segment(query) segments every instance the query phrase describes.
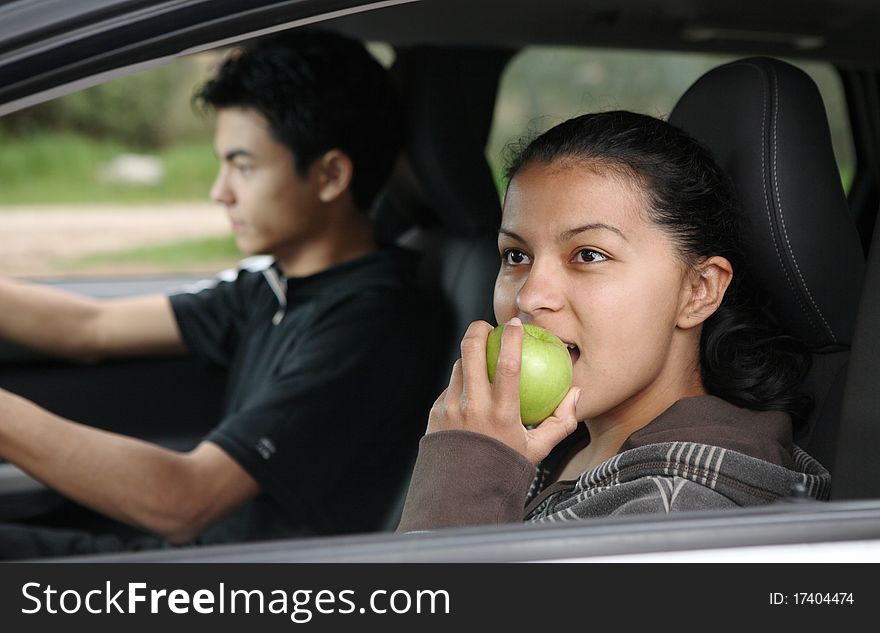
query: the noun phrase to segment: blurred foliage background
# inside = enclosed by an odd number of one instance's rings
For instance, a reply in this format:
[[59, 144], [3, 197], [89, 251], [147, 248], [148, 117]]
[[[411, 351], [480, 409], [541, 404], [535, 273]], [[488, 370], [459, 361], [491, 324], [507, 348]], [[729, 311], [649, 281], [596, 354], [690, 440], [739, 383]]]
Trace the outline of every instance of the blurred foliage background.
[[[569, 118], [588, 112], [626, 109], [666, 119], [679, 98], [705, 71], [738, 58], [733, 56], [662, 52], [559, 48], [530, 48], [519, 53], [508, 65], [500, 83], [492, 133], [487, 148], [487, 157], [495, 172], [499, 189], [503, 190], [501, 175], [519, 136], [532, 137]], [[816, 81], [825, 103], [842, 181], [847, 189], [851, 181], [855, 157], [842, 85], [835, 70], [828, 64], [788, 60], [802, 68]]]
[[38, 133], [74, 132], [96, 139], [108, 139], [123, 145], [143, 149], [153, 149], [183, 140], [203, 137], [210, 129], [206, 121], [194, 115], [190, 107], [190, 99], [195, 86], [210, 68], [211, 57], [186, 57], [174, 63], [112, 81], [54, 100], [46, 102], [3, 118], [0, 122], [4, 131], [13, 136], [25, 136]]
[[[191, 105], [191, 95], [217, 61], [216, 53], [180, 59], [171, 64], [118, 79], [14, 113], [0, 119], [0, 205], [105, 202], [161, 202], [167, 200], [205, 200], [216, 166], [211, 147], [212, 122], [210, 116], [197, 113]], [[152, 182], [103, 177], [114, 158], [127, 154], [153, 157], [161, 167], [162, 177]]]

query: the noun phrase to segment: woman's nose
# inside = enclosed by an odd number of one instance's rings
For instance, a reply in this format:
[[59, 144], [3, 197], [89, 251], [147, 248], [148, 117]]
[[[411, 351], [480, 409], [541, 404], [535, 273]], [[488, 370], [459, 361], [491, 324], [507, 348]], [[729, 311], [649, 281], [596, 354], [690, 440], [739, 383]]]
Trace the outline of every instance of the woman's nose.
[[551, 266], [534, 264], [529, 272], [528, 276], [518, 292], [516, 298], [517, 307], [520, 313], [531, 315], [536, 315], [542, 311], [558, 311], [564, 306], [564, 282], [562, 271], [556, 270]]

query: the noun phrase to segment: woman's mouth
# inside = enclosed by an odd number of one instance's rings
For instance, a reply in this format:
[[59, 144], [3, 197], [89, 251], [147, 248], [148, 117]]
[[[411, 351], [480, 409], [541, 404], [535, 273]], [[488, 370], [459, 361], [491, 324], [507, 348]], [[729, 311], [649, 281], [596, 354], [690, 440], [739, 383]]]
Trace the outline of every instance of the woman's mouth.
[[580, 356], [580, 352], [579, 348], [576, 344], [570, 343], [565, 343], [571, 357], [572, 365], [576, 363]]

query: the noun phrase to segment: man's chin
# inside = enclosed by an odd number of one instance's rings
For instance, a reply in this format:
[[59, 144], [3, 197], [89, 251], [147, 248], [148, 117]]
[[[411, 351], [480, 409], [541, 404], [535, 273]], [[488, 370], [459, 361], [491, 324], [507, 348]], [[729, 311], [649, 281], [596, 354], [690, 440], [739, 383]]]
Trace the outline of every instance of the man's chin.
[[245, 237], [237, 235], [235, 237], [235, 242], [238, 249], [242, 256], [248, 257], [265, 254], [265, 250], [261, 248]]

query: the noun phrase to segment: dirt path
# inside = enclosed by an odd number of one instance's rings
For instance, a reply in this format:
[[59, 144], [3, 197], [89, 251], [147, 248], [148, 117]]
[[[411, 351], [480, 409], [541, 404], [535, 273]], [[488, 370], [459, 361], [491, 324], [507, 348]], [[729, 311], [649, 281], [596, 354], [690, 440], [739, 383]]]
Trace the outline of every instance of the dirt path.
[[46, 275], [63, 274], [57, 268], [57, 260], [89, 254], [229, 234], [229, 225], [225, 214], [218, 206], [208, 203], [186, 203], [151, 206], [78, 206], [0, 207], [0, 275]]

